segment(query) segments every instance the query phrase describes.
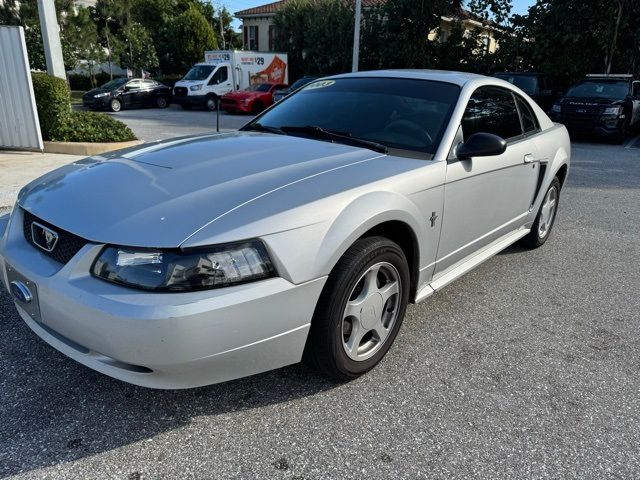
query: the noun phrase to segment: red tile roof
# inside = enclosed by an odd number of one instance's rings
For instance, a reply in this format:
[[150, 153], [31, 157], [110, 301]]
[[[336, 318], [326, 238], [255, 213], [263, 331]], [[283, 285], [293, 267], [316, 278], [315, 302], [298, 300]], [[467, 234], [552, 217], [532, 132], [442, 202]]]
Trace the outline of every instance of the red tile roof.
[[[241, 17], [255, 15], [270, 15], [275, 14], [279, 7], [283, 4], [287, 2], [287, 0], [278, 1], [266, 4], [243, 10], [235, 13], [235, 17]], [[363, 7], [368, 7], [384, 5], [387, 0], [362, 0]]]

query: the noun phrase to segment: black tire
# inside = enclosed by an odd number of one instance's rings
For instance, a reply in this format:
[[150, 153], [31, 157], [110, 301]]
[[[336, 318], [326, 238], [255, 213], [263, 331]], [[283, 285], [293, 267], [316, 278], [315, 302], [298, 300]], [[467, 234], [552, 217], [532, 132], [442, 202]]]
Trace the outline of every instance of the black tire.
[[251, 110], [252, 114], [256, 115], [262, 112], [264, 109], [265, 108], [262, 102], [261, 101], [257, 101], [253, 103]]
[[168, 107], [169, 103], [166, 97], [162, 95], [160, 95], [156, 97], [156, 104], [157, 108], [163, 109]]
[[110, 111], [115, 112], [117, 112], [116, 113], [121, 111], [123, 106], [121, 101], [120, 100], [116, 98], [117, 99], [111, 99], [109, 103], [109, 107]]
[[[402, 323], [409, 298], [410, 282], [409, 267], [402, 249], [395, 243], [383, 237], [367, 237], [359, 240], [347, 250], [330, 274], [316, 307], [304, 353], [304, 361], [325, 375], [337, 381], [347, 381], [358, 377], [370, 370], [382, 359], [393, 343]], [[344, 311], [350, 296], [365, 272], [379, 262], [385, 262], [395, 267], [400, 285], [400, 289], [396, 301], [397, 314], [386, 338], [376, 352], [368, 359], [357, 361], [349, 357], [345, 350], [343, 333]], [[382, 311], [387, 311], [388, 303]]]
[[218, 104], [218, 97], [215, 95], [208, 95], [206, 98], [205, 104], [205, 108], [209, 111], [216, 111]]
[[[558, 177], [555, 177], [551, 183], [544, 196], [539, 210], [530, 232], [526, 236], [521, 239], [520, 244], [524, 247], [534, 249], [543, 245], [548, 239], [551, 233], [557, 214], [560, 203], [560, 197], [561, 185]], [[543, 208], [546, 200], [552, 189], [556, 189], [556, 198], [555, 209], [550, 223], [547, 227], [543, 235], [540, 231], [540, 226]]]

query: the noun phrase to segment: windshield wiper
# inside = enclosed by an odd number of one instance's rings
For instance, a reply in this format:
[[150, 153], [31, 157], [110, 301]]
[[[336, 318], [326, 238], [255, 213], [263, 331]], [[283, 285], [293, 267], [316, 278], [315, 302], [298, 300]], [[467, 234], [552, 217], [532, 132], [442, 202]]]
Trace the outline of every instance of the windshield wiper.
[[282, 129], [275, 127], [267, 126], [260, 123], [256, 122], [241, 128], [240, 130], [245, 131], [252, 131], [267, 132], [282, 135], [287, 135]]
[[350, 134], [345, 132], [340, 132], [331, 130], [327, 130], [321, 127], [312, 125], [305, 126], [281, 126], [280, 130], [285, 133], [301, 133], [309, 136], [339, 141], [346, 144], [350, 144], [356, 146], [360, 146], [381, 153], [388, 153], [388, 148], [384, 145], [376, 142], [354, 137]]

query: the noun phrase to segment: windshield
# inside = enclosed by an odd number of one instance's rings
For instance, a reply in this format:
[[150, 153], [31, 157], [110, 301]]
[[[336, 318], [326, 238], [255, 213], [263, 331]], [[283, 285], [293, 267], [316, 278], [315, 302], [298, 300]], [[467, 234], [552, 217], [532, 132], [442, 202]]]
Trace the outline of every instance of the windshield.
[[245, 90], [249, 91], [268, 92], [272, 86], [272, 84], [268, 84], [262, 83], [260, 84], [256, 84], [252, 85]]
[[216, 66], [210, 65], [194, 65], [185, 76], [182, 80], [203, 80], [207, 79], [215, 67]]
[[110, 81], [104, 84], [100, 87], [101, 89], [110, 90], [117, 88], [121, 86], [125, 83], [126, 83], [128, 79], [126, 78], [119, 78]]
[[504, 80], [516, 86], [528, 94], [535, 94], [537, 90], [538, 84], [538, 80], [536, 76], [519, 75], [497, 74], [496, 77]]
[[314, 78], [301, 78], [295, 82], [290, 86], [291, 91], [294, 91], [309, 83], [314, 80], [316, 79]]
[[629, 83], [625, 81], [585, 81], [571, 87], [567, 93], [567, 97], [599, 98], [612, 99], [624, 99], [629, 93]]
[[432, 155], [436, 150], [459, 95], [459, 86], [441, 82], [411, 79], [383, 78], [346, 78], [333, 80], [322, 80], [313, 82], [279, 103], [256, 120], [263, 127], [288, 130], [284, 127], [303, 127], [314, 126], [355, 138], [377, 143], [392, 148], [422, 152]]

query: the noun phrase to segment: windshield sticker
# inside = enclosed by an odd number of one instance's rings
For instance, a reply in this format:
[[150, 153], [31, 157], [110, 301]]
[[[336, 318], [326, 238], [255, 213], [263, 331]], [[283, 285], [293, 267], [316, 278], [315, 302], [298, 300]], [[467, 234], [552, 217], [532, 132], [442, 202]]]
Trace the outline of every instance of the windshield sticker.
[[323, 80], [325, 81], [320, 81], [314, 82], [304, 88], [306, 89], [311, 89], [324, 88], [332, 85], [336, 82], [333, 80]]

